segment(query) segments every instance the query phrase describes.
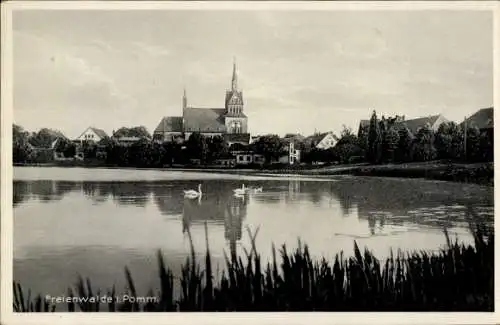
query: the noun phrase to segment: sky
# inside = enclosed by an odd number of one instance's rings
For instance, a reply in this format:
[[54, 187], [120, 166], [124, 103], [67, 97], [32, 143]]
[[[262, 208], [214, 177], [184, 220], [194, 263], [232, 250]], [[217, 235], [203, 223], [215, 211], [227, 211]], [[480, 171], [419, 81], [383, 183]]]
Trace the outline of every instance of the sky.
[[493, 106], [493, 17], [491, 12], [467, 11], [292, 11], [260, 10], [220, 11], [168, 10], [88, 11], [22, 10], [13, 13], [13, 48], [14, 122], [31, 131], [46, 127], [60, 130], [69, 137], [76, 137], [89, 126], [101, 128], [109, 133], [121, 127], [144, 126], [152, 133], [163, 116], [181, 116], [182, 94], [185, 86], [189, 105], [209, 108], [224, 107], [225, 92], [231, 85], [233, 57], [237, 64], [239, 87], [243, 92], [249, 132], [253, 134], [273, 133], [282, 135], [297, 132], [307, 135], [317, 132], [332, 131], [339, 134], [344, 124], [356, 131], [360, 120], [369, 118], [373, 110], [386, 115], [404, 115], [408, 118], [440, 114], [451, 120], [459, 121], [481, 108]]

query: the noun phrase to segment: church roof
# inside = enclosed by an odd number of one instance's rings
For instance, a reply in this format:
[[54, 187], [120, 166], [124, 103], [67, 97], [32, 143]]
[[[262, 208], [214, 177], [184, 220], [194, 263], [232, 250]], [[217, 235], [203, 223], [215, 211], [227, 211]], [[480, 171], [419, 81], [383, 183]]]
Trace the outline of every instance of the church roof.
[[184, 111], [184, 131], [187, 132], [214, 132], [214, 133], [227, 131], [226, 130], [224, 119], [225, 108], [199, 108], [187, 107]]
[[183, 122], [182, 117], [172, 116], [174, 117], [170, 116], [168, 117], [164, 117], [160, 122], [154, 131], [154, 133], [161, 132], [182, 132], [183, 124]]

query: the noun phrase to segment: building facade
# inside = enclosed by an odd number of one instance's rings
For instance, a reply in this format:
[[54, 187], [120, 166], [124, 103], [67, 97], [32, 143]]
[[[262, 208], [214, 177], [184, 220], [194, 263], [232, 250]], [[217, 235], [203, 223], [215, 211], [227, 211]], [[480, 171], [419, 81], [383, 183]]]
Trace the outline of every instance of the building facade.
[[232, 81], [230, 90], [226, 90], [224, 108], [205, 108], [193, 107], [188, 105], [188, 99], [185, 90], [182, 99], [182, 116], [170, 116], [162, 118], [155, 130], [153, 134], [154, 139], [161, 142], [182, 141], [187, 140], [192, 133], [197, 132], [206, 137], [221, 136], [230, 144], [235, 143], [248, 144], [251, 136], [248, 132], [248, 119], [244, 112], [244, 106], [243, 93], [238, 87], [238, 78], [236, 69], [236, 65], [234, 62], [233, 67]]

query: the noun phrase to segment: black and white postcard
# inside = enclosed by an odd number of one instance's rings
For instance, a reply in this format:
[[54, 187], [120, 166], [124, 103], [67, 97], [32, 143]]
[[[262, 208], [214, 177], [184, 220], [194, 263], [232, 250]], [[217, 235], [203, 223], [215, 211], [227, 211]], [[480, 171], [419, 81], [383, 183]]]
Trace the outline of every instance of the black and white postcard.
[[468, 323], [492, 324], [500, 320], [495, 313], [494, 127], [495, 71], [498, 67], [498, 3], [492, 2], [173, 2], [32, 2], [2, 2], [2, 324], [115, 323], [164, 323], [223, 324], [272, 322], [277, 324]]

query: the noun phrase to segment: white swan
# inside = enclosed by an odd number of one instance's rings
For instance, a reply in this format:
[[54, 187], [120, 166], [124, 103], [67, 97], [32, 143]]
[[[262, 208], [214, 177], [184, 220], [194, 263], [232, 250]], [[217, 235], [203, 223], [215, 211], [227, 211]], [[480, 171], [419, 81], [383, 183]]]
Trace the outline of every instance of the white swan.
[[246, 193], [246, 189], [244, 184], [243, 183], [241, 188], [238, 188], [233, 190], [236, 196], [236, 194], [238, 195], [242, 195]]
[[253, 189], [254, 191], [254, 193], [262, 192], [263, 191], [263, 187], [261, 186], [262, 187], [257, 187]]
[[184, 190], [184, 197], [189, 198], [193, 198], [191, 199], [197, 198], [201, 198], [202, 194], [201, 188], [201, 184], [198, 184], [198, 191], [192, 190]]

